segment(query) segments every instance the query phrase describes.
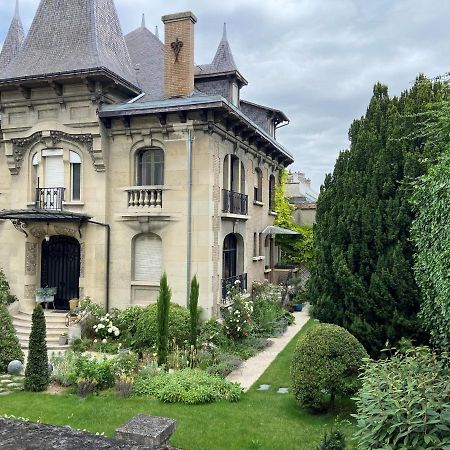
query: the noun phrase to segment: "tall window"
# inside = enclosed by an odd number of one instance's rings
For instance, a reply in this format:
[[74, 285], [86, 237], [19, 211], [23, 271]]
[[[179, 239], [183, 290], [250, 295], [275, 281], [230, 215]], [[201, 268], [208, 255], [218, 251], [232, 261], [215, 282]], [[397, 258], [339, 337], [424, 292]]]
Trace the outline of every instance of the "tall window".
[[70, 163], [71, 185], [71, 194], [72, 200], [77, 201], [81, 200], [81, 160], [80, 156], [76, 153], [70, 150]]
[[270, 175], [269, 182], [269, 209], [270, 211], [274, 211], [275, 209], [275, 179], [274, 175]]
[[160, 149], [146, 149], [141, 151], [137, 155], [137, 177], [136, 181], [138, 186], [159, 185], [164, 185], [164, 152]]
[[223, 247], [223, 278], [229, 278], [233, 277], [237, 275], [237, 239], [235, 234], [230, 234], [225, 237]]
[[223, 181], [224, 189], [235, 192], [240, 193], [245, 193], [245, 169], [244, 165], [237, 156], [233, 155], [226, 155], [224, 159]]
[[254, 175], [254, 201], [262, 202], [262, 173], [260, 169], [256, 167]]
[[144, 281], [154, 283], [159, 282], [162, 270], [162, 242], [160, 237], [154, 234], [153, 233], [138, 235], [134, 241], [134, 260], [133, 275], [134, 281]]
[[233, 105], [238, 106], [239, 104], [239, 88], [237, 84], [238, 83], [232, 83], [231, 90], [231, 100]]

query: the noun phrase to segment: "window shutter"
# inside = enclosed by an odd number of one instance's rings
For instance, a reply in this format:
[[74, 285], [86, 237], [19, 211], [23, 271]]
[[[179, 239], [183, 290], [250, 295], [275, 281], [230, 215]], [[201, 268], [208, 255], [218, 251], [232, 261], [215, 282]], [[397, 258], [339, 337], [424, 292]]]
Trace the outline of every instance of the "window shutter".
[[45, 166], [46, 170], [45, 183], [45, 187], [49, 188], [60, 187], [64, 187], [64, 165], [62, 156], [45, 156]]
[[161, 276], [162, 258], [162, 243], [160, 238], [155, 235], [142, 235], [135, 239], [134, 260], [134, 281], [140, 281], [159, 282]]

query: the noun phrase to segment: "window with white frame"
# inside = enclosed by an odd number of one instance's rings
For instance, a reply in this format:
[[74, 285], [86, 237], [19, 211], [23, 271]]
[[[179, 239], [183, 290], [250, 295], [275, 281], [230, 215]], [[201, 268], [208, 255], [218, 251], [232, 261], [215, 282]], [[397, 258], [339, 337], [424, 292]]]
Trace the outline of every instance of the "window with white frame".
[[162, 242], [160, 237], [152, 233], [147, 234], [142, 234], [136, 237], [134, 241], [134, 246], [133, 277], [134, 281], [153, 283], [159, 283], [162, 271]]

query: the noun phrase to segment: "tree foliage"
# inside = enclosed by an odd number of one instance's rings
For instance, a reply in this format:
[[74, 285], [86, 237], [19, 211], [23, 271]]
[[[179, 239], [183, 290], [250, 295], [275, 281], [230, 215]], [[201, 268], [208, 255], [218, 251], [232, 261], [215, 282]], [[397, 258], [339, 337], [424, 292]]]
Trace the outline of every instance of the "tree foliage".
[[23, 355], [18, 338], [17, 338], [12, 321], [6, 306], [0, 303], [0, 373], [5, 373], [10, 362], [14, 360], [19, 360], [23, 363]]
[[420, 294], [413, 275], [413, 246], [410, 239], [410, 230], [413, 214], [410, 202], [411, 190], [410, 181], [423, 174], [428, 164], [435, 159], [440, 145], [427, 145], [428, 130], [433, 127], [433, 120], [428, 114], [436, 103], [447, 97], [448, 89], [444, 84], [419, 77], [413, 87], [398, 97], [390, 97], [386, 86], [376, 84], [366, 114], [351, 125], [349, 133], [350, 148], [339, 155], [333, 173], [326, 177], [317, 205], [317, 222], [314, 232], [314, 265], [310, 287], [310, 296], [314, 302], [314, 315], [322, 321], [339, 324], [355, 335], [372, 355], [376, 355], [384, 346], [387, 339], [394, 344], [403, 336], [420, 342], [426, 339], [417, 316], [420, 303]]
[[32, 316], [32, 327], [29, 340], [29, 349], [28, 360], [25, 373], [25, 383], [24, 385], [26, 390], [38, 392], [46, 390], [50, 381], [49, 375], [48, 360], [46, 337], [46, 325], [45, 316], [41, 304], [37, 304], [34, 309]]
[[437, 164], [431, 167], [426, 175], [422, 176], [416, 183], [412, 201], [417, 214], [412, 227], [412, 235], [416, 248], [414, 268], [416, 281], [421, 289], [423, 300], [421, 307], [421, 317], [428, 331], [430, 332], [433, 344], [442, 351], [450, 351], [450, 226], [450, 143], [447, 143], [447, 148]]
[[280, 171], [279, 182], [275, 191], [275, 211], [277, 215], [274, 221], [274, 225], [287, 229], [298, 232], [300, 235], [281, 235], [277, 237], [277, 245], [281, 246], [282, 254], [282, 258], [281, 263], [299, 265], [304, 265], [309, 266], [312, 260], [313, 250], [312, 252], [313, 242], [313, 228], [310, 226], [299, 226], [294, 223], [292, 216], [295, 206], [289, 202], [289, 196], [286, 190], [286, 183], [289, 177], [285, 169]]
[[158, 331], [157, 340], [157, 347], [158, 365], [167, 365], [168, 350], [169, 342], [169, 312], [171, 296], [171, 291], [168, 285], [167, 276], [164, 272], [161, 278], [160, 283], [160, 290], [157, 302]]

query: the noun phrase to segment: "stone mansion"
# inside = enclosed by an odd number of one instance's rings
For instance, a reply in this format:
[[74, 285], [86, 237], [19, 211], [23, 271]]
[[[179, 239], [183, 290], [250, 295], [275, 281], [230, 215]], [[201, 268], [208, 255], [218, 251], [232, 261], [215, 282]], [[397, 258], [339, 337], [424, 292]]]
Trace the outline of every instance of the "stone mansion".
[[289, 121], [282, 111], [243, 100], [240, 92], [248, 84], [234, 61], [225, 29], [211, 64], [194, 65], [194, 30], [197, 19], [191, 11], [163, 16], [164, 43], [144, 25], [124, 36], [113, 0], [41, 0], [27, 36], [24, 31], [17, 7], [0, 55], [0, 263], [23, 310], [34, 307], [36, 287], [56, 287], [55, 308], [67, 309], [69, 299], [87, 296], [109, 308], [149, 304], [157, 299], [160, 275], [166, 271], [174, 303], [187, 304], [190, 280], [196, 273], [200, 284], [200, 304], [206, 316], [217, 315], [227, 285], [239, 279], [244, 287], [256, 280], [270, 279], [277, 257], [273, 232], [267, 231], [274, 221], [274, 193], [280, 170], [293, 162], [292, 155], [276, 141], [276, 128]]

